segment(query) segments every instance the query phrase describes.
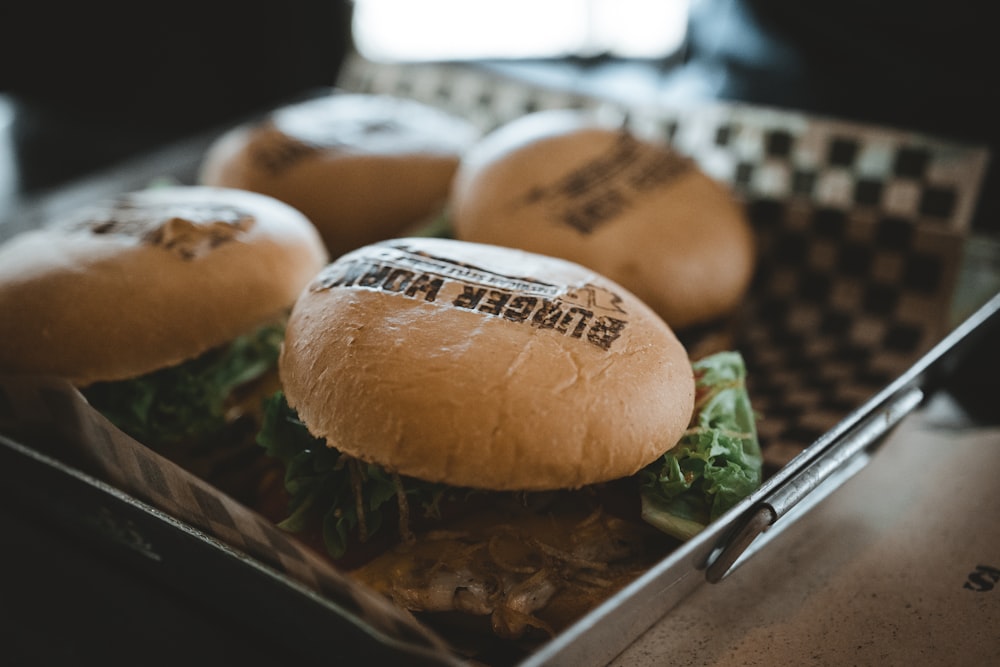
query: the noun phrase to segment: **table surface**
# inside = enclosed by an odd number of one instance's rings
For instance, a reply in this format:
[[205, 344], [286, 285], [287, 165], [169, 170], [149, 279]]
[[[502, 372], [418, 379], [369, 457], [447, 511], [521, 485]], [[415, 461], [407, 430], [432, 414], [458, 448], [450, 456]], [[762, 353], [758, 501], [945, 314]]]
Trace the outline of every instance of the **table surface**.
[[616, 667], [641, 667], [658, 665], [730, 667], [760, 665], [1000, 665], [1000, 495], [996, 494], [1000, 465], [1000, 427], [965, 428], [953, 418], [960, 413], [944, 395], [905, 420], [876, 453], [867, 466], [718, 585], [703, 586], [611, 663]]

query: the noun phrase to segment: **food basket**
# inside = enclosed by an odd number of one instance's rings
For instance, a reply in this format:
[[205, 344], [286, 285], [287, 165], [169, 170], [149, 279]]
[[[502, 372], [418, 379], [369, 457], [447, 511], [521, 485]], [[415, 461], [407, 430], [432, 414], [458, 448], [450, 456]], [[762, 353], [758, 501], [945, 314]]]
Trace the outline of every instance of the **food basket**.
[[[621, 114], [635, 131], [671, 143], [732, 189], [745, 204], [758, 235], [761, 260], [751, 291], [740, 312], [736, 347], [744, 355], [765, 463], [765, 481], [760, 489], [568, 629], [531, 650], [476, 657], [490, 664], [603, 665], [700, 585], [724, 585], [727, 576], [877, 455], [878, 444], [899, 422], [939, 390], [948, 389], [1000, 323], [995, 243], [972, 228], [973, 208], [987, 160], [985, 149], [951, 143], [932, 137], [747, 105], [634, 103], [535, 82], [476, 64], [387, 64], [349, 59], [336, 90], [406, 96], [457, 112], [488, 130], [533, 110], [568, 107], [603, 109]], [[58, 379], [0, 377], [0, 454], [10, 493], [45, 512], [65, 530], [84, 535], [152, 577], [219, 605], [254, 627], [279, 628], [295, 636], [294, 651], [307, 663], [332, 655], [423, 664], [461, 664], [464, 660], [444, 639], [355, 582], [256, 514], [122, 434]], [[1, 229], [3, 235], [41, 224], [67, 208], [163, 180], [190, 184], [213, 132], [27, 203]]]

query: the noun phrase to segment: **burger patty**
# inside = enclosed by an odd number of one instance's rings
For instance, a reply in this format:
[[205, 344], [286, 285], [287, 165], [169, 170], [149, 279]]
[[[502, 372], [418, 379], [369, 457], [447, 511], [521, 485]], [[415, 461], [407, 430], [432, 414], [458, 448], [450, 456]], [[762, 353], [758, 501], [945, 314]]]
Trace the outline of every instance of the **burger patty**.
[[352, 575], [404, 608], [419, 613], [457, 612], [488, 618], [491, 631], [501, 638], [516, 639], [528, 636], [552, 636], [625, 585], [675, 546], [676, 542], [635, 518], [613, 514], [601, 500], [612, 490], [602, 485], [602, 489], [544, 493], [529, 506], [508, 501], [481, 502], [473, 512], [384, 552], [369, 563], [353, 571]]

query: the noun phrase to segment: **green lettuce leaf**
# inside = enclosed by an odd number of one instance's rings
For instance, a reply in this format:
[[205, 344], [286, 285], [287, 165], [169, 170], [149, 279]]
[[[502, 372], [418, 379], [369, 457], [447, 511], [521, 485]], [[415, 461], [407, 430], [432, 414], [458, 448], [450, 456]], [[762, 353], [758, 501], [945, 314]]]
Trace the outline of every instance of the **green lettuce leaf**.
[[677, 445], [639, 473], [643, 519], [666, 533], [683, 540], [693, 537], [712, 521], [759, 487], [762, 480], [762, 458], [756, 431], [755, 417], [745, 385], [746, 371], [744, 360], [738, 352], [727, 351], [711, 355], [693, 364], [696, 380], [696, 400], [692, 424]]
[[[363, 516], [367, 537], [377, 534], [385, 522], [387, 512], [398, 507], [397, 493], [401, 489], [406, 495], [408, 505], [421, 507], [425, 516], [438, 516], [440, 503], [445, 496], [454, 496], [456, 491], [447, 485], [426, 482], [412, 478], [395, 478], [379, 466], [359, 461], [343, 454], [312, 435], [279, 391], [269, 398], [265, 405], [263, 425], [256, 440], [269, 454], [285, 464], [285, 486], [290, 495], [289, 516], [277, 525], [291, 532], [299, 532], [305, 529], [312, 516], [321, 516], [323, 541], [328, 552], [334, 559], [345, 555], [350, 537], [357, 534]], [[360, 488], [361, 501], [359, 506], [355, 488]]]
[[152, 447], [166, 446], [184, 440], [200, 439], [219, 432], [225, 427], [227, 402], [235, 389], [264, 375], [275, 368], [284, 333], [284, 323], [267, 325], [236, 339], [230, 344], [178, 365], [158, 370], [131, 380], [97, 383], [85, 388], [83, 392], [90, 404], [121, 429], [141, 442]]

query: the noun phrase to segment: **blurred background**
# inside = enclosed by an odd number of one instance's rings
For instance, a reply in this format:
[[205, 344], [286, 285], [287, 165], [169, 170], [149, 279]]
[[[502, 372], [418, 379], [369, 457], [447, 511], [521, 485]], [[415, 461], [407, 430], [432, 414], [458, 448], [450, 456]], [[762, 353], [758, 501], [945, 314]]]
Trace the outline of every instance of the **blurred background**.
[[406, 61], [442, 60], [575, 58], [611, 55], [622, 58], [653, 59], [666, 58], [681, 48], [685, 32], [690, 0], [510, 0], [506, 2], [446, 0], [431, 0], [427, 2], [407, 2], [403, 0], [355, 0], [354, 41], [359, 51], [371, 59]]
[[[319, 86], [334, 85], [345, 54], [355, 50], [375, 61], [482, 60], [531, 65], [534, 71], [603, 87], [613, 94], [654, 97], [666, 104], [679, 99], [731, 99], [920, 131], [959, 141], [996, 147], [998, 106], [993, 68], [997, 61], [992, 23], [983, 19], [983, 3], [971, 0], [942, 3], [901, 0], [798, 3], [793, 0], [288, 0], [276, 8], [254, 8], [233, 0], [179, 1], [154, 6], [97, 0], [86, 3], [5, 3], [0, 12], [0, 200], [50, 187], [127, 157], [282, 103]], [[995, 230], [997, 214], [990, 200], [982, 212]], [[995, 167], [984, 191], [995, 192]]]

